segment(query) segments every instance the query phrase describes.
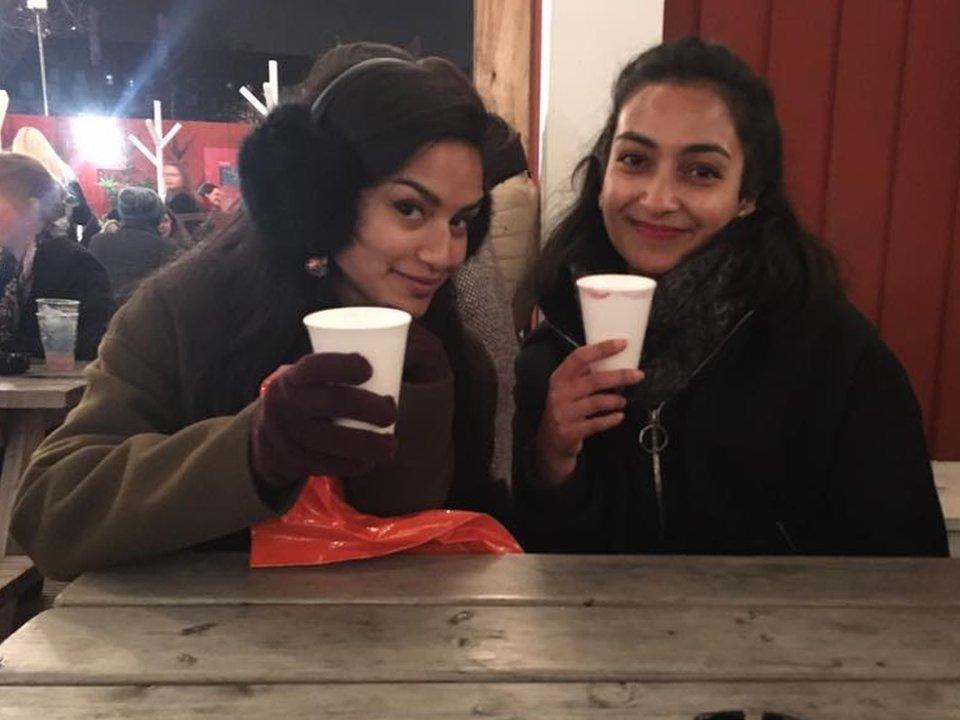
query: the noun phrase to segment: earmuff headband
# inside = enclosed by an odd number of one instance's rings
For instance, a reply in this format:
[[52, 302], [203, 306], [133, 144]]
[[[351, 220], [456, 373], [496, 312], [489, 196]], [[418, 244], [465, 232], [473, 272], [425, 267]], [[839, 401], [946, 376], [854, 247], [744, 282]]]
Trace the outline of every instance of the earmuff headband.
[[311, 115], [315, 120], [320, 118], [325, 109], [329, 105], [332, 91], [343, 84], [351, 78], [364, 73], [370, 68], [388, 65], [410, 65], [409, 61], [398, 58], [388, 57], [378, 57], [364, 60], [348, 68], [333, 79], [321, 92], [311, 107]]

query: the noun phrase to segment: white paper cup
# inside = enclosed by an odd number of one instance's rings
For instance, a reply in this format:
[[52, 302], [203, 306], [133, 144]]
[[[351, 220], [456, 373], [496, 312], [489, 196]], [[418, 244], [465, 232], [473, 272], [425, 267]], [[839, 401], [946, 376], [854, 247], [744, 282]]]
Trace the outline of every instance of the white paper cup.
[[592, 364], [594, 372], [623, 369], [637, 369], [656, 285], [656, 281], [643, 276], [624, 274], [604, 274], [587, 276], [577, 279], [577, 284], [587, 344], [594, 344], [610, 339], [626, 339], [628, 344], [622, 352]]
[[[303, 318], [314, 353], [359, 353], [367, 359], [372, 368], [372, 377], [358, 387], [380, 395], [391, 396], [398, 404], [407, 338], [411, 315], [405, 311], [389, 308], [357, 306], [325, 310], [312, 313]], [[336, 423], [343, 426], [385, 433], [393, 433], [394, 425], [385, 428], [350, 419], [337, 419]]]

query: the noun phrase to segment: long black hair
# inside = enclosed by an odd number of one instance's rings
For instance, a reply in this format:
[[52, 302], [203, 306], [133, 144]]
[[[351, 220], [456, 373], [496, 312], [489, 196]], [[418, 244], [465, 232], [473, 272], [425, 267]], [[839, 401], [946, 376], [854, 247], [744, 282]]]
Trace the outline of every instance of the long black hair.
[[[191, 324], [190, 357], [181, 362], [182, 382], [188, 393], [188, 416], [196, 417], [235, 413], [256, 396], [260, 381], [280, 364], [293, 361], [310, 350], [301, 318], [312, 311], [340, 304], [333, 290], [337, 269], [332, 260], [327, 277], [316, 277], [304, 269], [308, 258], [330, 258], [351, 242], [359, 193], [399, 169], [420, 147], [449, 137], [464, 140], [481, 150], [487, 119], [482, 102], [469, 81], [449, 62], [434, 57], [418, 61], [395, 47], [365, 43], [337, 47], [320, 58], [303, 84], [285, 96], [291, 101], [280, 106], [246, 139], [239, 155], [243, 203], [223, 227], [159, 276], [160, 282], [210, 288], [217, 307], [195, 310], [209, 313], [208, 321]], [[439, 335], [448, 351], [460, 393], [466, 360], [462, 355], [461, 328], [450, 282], [439, 289], [422, 322]], [[398, 62], [379, 65], [337, 84], [320, 114], [310, 109], [320, 94], [348, 69], [366, 60], [385, 57], [396, 58]], [[468, 253], [474, 252], [489, 228], [489, 197], [468, 229]]]
[[597, 201], [600, 194], [619, 115], [625, 103], [642, 87], [659, 83], [706, 85], [718, 93], [730, 113], [745, 156], [740, 196], [756, 200], [756, 211], [746, 218], [733, 220], [726, 230], [742, 229], [752, 234], [752, 261], [746, 283], [750, 285], [751, 302], [757, 306], [795, 307], [815, 295], [841, 293], [837, 266], [830, 249], [802, 227], [786, 195], [783, 177], [782, 135], [769, 85], [730, 50], [719, 44], [708, 44], [695, 37], [686, 37], [649, 49], [626, 63], [612, 89], [612, 109], [601, 132], [588, 155], [579, 162], [573, 176], [580, 185], [575, 200], [550, 235], [533, 278], [540, 306], [550, 315], [568, 316], [577, 313], [570, 272], [624, 272], [627, 267], [610, 242]]

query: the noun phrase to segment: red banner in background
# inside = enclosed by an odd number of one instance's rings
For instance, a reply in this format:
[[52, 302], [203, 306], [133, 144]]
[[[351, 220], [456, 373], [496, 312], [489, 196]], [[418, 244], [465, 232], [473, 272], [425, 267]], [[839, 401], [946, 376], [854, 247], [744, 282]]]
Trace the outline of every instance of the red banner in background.
[[224, 209], [231, 207], [239, 198], [239, 178], [237, 169], [238, 147], [204, 147], [203, 152], [203, 181], [213, 183], [221, 187], [222, 205]]
[[[120, 186], [146, 183], [155, 188], [156, 171], [151, 164], [126, 138], [132, 132], [148, 149], [154, 147], [143, 119], [76, 117], [53, 117], [9, 114], [6, 118], [0, 136], [3, 149], [9, 149], [15, 135], [21, 127], [33, 126], [43, 133], [60, 156], [74, 171], [94, 212], [101, 216], [111, 208], [105, 184], [114, 181]], [[166, 162], [178, 158], [193, 189], [206, 180], [222, 186], [227, 205], [238, 197], [236, 158], [241, 142], [251, 128], [250, 124], [192, 121], [180, 121], [183, 127], [167, 147], [164, 156]], [[163, 120], [164, 131], [169, 130], [177, 120]]]

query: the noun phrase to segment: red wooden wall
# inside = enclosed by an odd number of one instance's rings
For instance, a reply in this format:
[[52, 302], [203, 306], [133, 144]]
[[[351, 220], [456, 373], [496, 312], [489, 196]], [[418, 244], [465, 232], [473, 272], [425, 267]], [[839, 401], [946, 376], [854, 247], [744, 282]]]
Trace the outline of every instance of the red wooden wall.
[[665, 40], [692, 34], [727, 44], [772, 83], [784, 132], [787, 181], [794, 203], [807, 225], [826, 239], [837, 252], [852, 301], [871, 319], [906, 367], [922, 406], [931, 450], [937, 459], [960, 460], [960, 39], [960, 0], [665, 0]]
[[[103, 168], [79, 159], [80, 151], [74, 144], [69, 117], [14, 115], [7, 116], [2, 129], [2, 148], [9, 149], [15, 133], [23, 126], [31, 126], [40, 130], [65, 162], [69, 164], [76, 173], [89, 203], [100, 215], [110, 209], [105, 192], [97, 185], [98, 171], [116, 175], [115, 169]], [[185, 150], [183, 164], [194, 187], [207, 180], [219, 183], [217, 178], [204, 166], [204, 148], [238, 148], [251, 127], [247, 124], [192, 121], [182, 121], [183, 128], [174, 139]], [[155, 171], [149, 161], [126, 140], [127, 133], [133, 132], [150, 150], [154, 146], [142, 119], [118, 119], [123, 132], [125, 154], [133, 161], [133, 180], [155, 181]], [[168, 131], [176, 121], [164, 119], [163, 128]], [[236, 190], [224, 188], [226, 197], [232, 198]], [[169, 145], [165, 158], [170, 158]]]

